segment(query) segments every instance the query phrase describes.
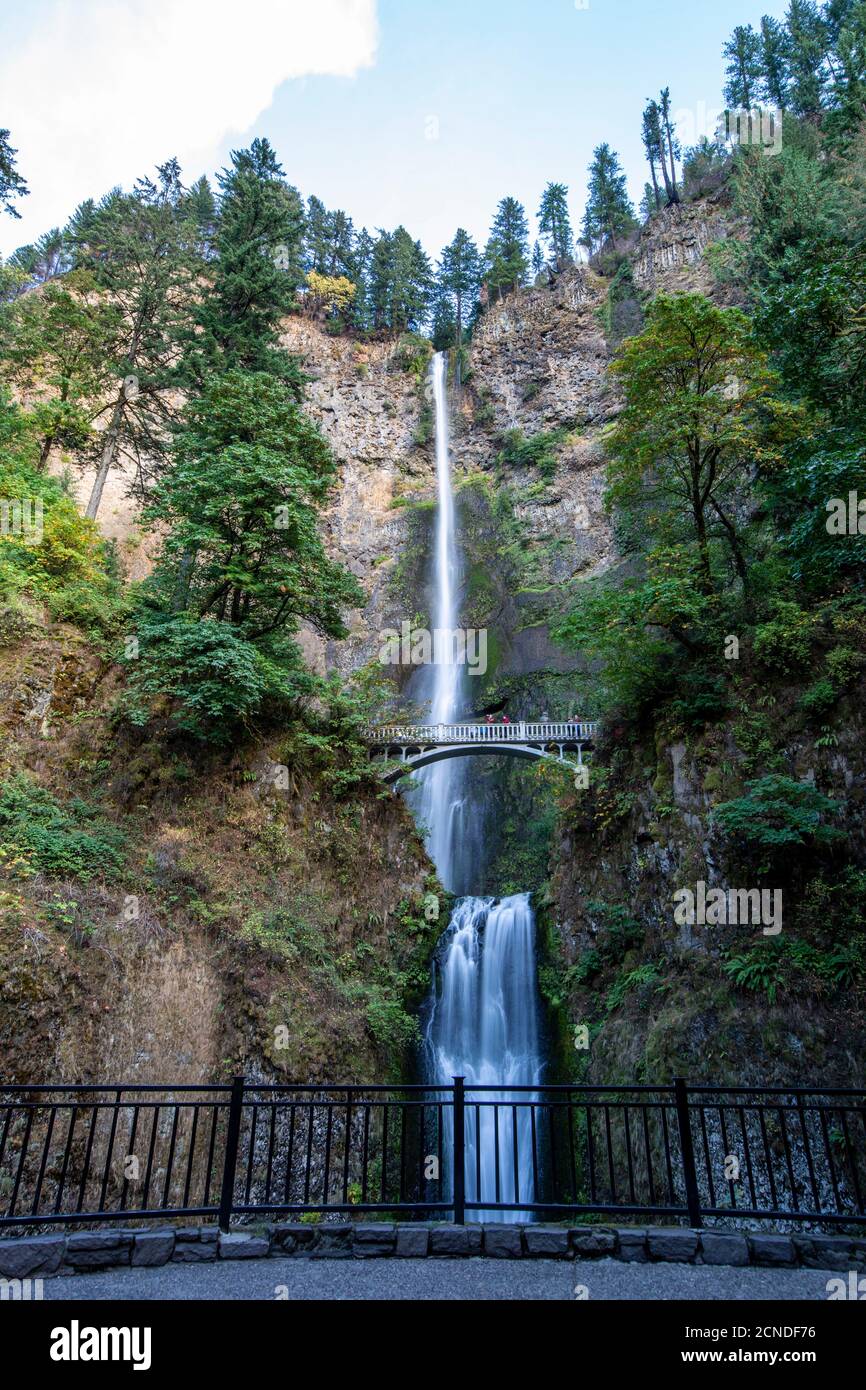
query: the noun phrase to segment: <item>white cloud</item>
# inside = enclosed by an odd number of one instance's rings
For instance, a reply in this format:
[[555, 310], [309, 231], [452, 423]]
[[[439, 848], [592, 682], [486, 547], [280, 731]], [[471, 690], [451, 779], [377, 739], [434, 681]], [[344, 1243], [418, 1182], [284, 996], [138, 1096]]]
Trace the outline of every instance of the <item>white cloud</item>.
[[102, 194], [115, 184], [125, 184], [175, 154], [190, 178], [214, 164], [222, 140], [247, 129], [271, 104], [277, 87], [286, 80], [315, 75], [351, 76], [374, 62], [377, 40], [376, 0], [155, 0], [53, 0], [23, 41], [0, 43], [0, 121], [11, 129], [21, 171], [32, 193], [18, 205], [23, 220], [2, 219], [2, 246], [7, 252], [52, 225], [62, 224], [83, 197]]

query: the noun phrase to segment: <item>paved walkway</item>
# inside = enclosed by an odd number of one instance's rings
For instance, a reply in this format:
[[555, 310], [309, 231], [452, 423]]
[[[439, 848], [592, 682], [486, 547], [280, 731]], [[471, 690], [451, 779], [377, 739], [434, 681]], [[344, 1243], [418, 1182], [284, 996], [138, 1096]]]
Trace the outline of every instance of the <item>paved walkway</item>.
[[152, 1269], [128, 1269], [45, 1280], [45, 1299], [104, 1300], [382, 1300], [389, 1301], [570, 1300], [587, 1297], [591, 1300], [827, 1300], [827, 1280], [840, 1277], [831, 1271], [712, 1267], [670, 1264], [630, 1264], [609, 1260], [576, 1263], [545, 1260], [439, 1259], [408, 1260], [294, 1259], [227, 1261], [197, 1265], [173, 1265]]

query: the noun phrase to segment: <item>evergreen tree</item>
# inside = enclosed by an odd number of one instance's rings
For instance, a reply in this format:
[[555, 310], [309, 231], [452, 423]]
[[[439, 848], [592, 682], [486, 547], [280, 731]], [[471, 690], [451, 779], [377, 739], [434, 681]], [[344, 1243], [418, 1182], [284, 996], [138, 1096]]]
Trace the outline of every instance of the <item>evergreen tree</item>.
[[654, 189], [652, 184], [648, 182], [644, 186], [644, 191], [639, 206], [639, 216], [645, 223], [659, 210], [659, 196], [657, 187]]
[[484, 258], [485, 274], [489, 298], [501, 297], [506, 293], [526, 283], [529, 264], [529, 240], [528, 223], [523, 206], [514, 197], [506, 197], [499, 203], [492, 227]]
[[105, 409], [105, 400], [111, 398], [118, 338], [124, 330], [119, 309], [98, 292], [92, 275], [80, 269], [48, 284], [39, 295], [27, 295], [0, 309], [0, 361], [5, 379], [31, 398], [30, 419], [39, 442], [39, 469], [45, 468], [55, 444], [81, 453], [91, 440], [91, 429]]
[[54, 228], [40, 237], [35, 243], [17, 249], [9, 259], [9, 263], [25, 272], [29, 287], [44, 284], [69, 270], [72, 264], [68, 234], [58, 228]]
[[604, 142], [595, 149], [589, 172], [589, 186], [582, 228], [585, 241], [591, 248], [599, 248], [609, 239], [615, 251], [617, 238], [630, 232], [636, 225], [634, 211], [627, 192], [626, 177], [621, 168], [618, 155]]
[[670, 89], [665, 87], [660, 94], [658, 110], [662, 133], [662, 148], [666, 145], [670, 163], [670, 178], [669, 203], [674, 204], [679, 202], [677, 179], [676, 160], [681, 154], [679, 143], [672, 130], [671, 112]]
[[463, 343], [465, 327], [476, 304], [481, 282], [481, 259], [477, 245], [465, 230], [460, 228], [449, 246], [444, 249], [439, 263], [437, 281], [437, 306], [440, 311], [440, 326], [442, 322], [442, 310], [444, 305], [450, 305], [455, 333], [455, 342], [459, 347]]
[[812, 0], [790, 0], [786, 21], [788, 44], [788, 57], [790, 104], [795, 114], [807, 117], [815, 117], [820, 113], [823, 104], [824, 80], [823, 66], [827, 49], [827, 35], [820, 15]]
[[139, 180], [132, 195], [113, 190], [98, 206], [87, 205], [71, 223], [76, 265], [91, 270], [98, 285], [107, 291], [120, 316], [120, 331], [114, 336], [108, 361], [113, 387], [106, 409], [107, 425], [101, 436], [96, 476], [87, 508], [87, 516], [95, 520], [108, 474], [120, 457], [134, 463], [133, 489], [141, 495], [166, 454], [169, 428], [175, 414], [173, 387], [177, 387], [181, 337], [189, 331], [194, 302], [201, 297], [196, 283], [203, 267], [195, 252], [197, 231], [191, 219], [176, 160], [159, 167], [157, 181]]
[[202, 259], [209, 260], [214, 256], [217, 219], [216, 202], [208, 178], [204, 176], [189, 190], [188, 201], [189, 211], [198, 232], [198, 249]]
[[724, 55], [727, 60], [724, 99], [731, 109], [752, 109], [756, 99], [761, 71], [761, 39], [750, 25], [736, 27], [724, 50]]
[[332, 218], [322, 201], [317, 196], [310, 196], [307, 201], [306, 211], [305, 248], [304, 264], [306, 271], [313, 271], [322, 275], [329, 274], [333, 227]]
[[349, 277], [356, 286], [352, 323], [354, 327], [362, 331], [366, 331], [373, 327], [373, 318], [370, 291], [370, 279], [374, 245], [374, 241], [366, 228], [362, 228], [353, 241], [351, 256], [351, 272]]
[[369, 298], [373, 328], [397, 333], [420, 327], [427, 317], [433, 289], [433, 279], [429, 260], [419, 242], [413, 240], [403, 226], [391, 233], [381, 231], [372, 251], [369, 282]]
[[760, 54], [761, 79], [759, 89], [760, 97], [783, 112], [788, 104], [788, 92], [789, 74], [787, 52], [787, 41], [784, 26], [770, 16], [764, 16], [761, 21]]
[[209, 372], [237, 367], [247, 371], [268, 371], [298, 384], [297, 364], [277, 347], [280, 321], [293, 304], [301, 279], [301, 258], [304, 223], [303, 206], [297, 191], [286, 184], [282, 170], [268, 141], [256, 139], [249, 149], [231, 153], [231, 166], [220, 175], [219, 221], [211, 291], [202, 298], [198, 314], [199, 333], [188, 342], [187, 371], [199, 384]]
[[661, 199], [656, 170], [661, 169], [668, 206], [679, 202], [675, 162], [680, 152], [678, 143], [672, 133], [669, 88], [661, 92], [660, 101], [650, 100], [644, 111], [642, 121], [642, 139], [649, 163], [654, 192], [660, 207]]
[[342, 610], [363, 604], [364, 595], [354, 578], [326, 555], [318, 529], [319, 513], [335, 477], [335, 465], [325, 440], [296, 403], [287, 385], [273, 375], [230, 370], [209, 379], [202, 395], [188, 403], [177, 436], [172, 464], [156, 488], [146, 516], [165, 534], [162, 550], [145, 591], [145, 602], [137, 629], [142, 649], [130, 675], [141, 697], [170, 696], [179, 702], [181, 726], [194, 733], [228, 738], [238, 723], [254, 717], [268, 703], [283, 704], [311, 691], [314, 684], [292, 639], [302, 621], [329, 638], [346, 636]]
[[10, 130], [0, 128], [0, 209], [16, 218], [20, 218], [20, 214], [14, 206], [12, 200], [29, 195], [29, 189], [25, 181], [18, 171], [15, 157], [17, 152], [9, 143]]
[[539, 229], [542, 238], [546, 239], [549, 258], [557, 270], [561, 270], [573, 257], [573, 238], [568, 207], [568, 189], [566, 185], [550, 182], [545, 189], [538, 215]]
[[644, 111], [642, 121], [642, 137], [644, 148], [650, 167], [653, 194], [656, 211], [661, 207], [661, 196], [658, 183], [657, 170], [660, 166], [664, 170], [665, 184], [669, 187], [662, 143], [660, 115], [656, 101], [650, 101]]
[[540, 243], [537, 239], [533, 246], [531, 265], [533, 277], [537, 279], [541, 274], [545, 267], [545, 257]]

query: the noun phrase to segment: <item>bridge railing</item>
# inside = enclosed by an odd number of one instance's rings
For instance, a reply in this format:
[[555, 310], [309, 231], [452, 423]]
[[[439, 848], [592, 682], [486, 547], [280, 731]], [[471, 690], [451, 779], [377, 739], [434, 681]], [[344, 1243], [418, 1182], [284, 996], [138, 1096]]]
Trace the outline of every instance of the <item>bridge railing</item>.
[[7, 1087], [0, 1092], [0, 1228], [214, 1217], [225, 1230], [231, 1221], [267, 1214], [392, 1212], [407, 1215], [479, 1220], [483, 1212], [511, 1211], [563, 1219], [584, 1214], [668, 1217], [694, 1226], [738, 1220], [828, 1228], [866, 1225], [866, 1094], [863, 1090], [692, 1086], [680, 1079], [670, 1085], [497, 1087], [466, 1085], [460, 1077], [443, 1086], [256, 1086], [239, 1077], [231, 1084], [207, 1086]]
[[513, 721], [507, 724], [468, 723], [371, 726], [364, 731], [365, 740], [372, 745], [403, 746], [431, 744], [490, 743], [536, 743], [569, 744], [590, 742], [597, 736], [598, 724], [594, 722]]

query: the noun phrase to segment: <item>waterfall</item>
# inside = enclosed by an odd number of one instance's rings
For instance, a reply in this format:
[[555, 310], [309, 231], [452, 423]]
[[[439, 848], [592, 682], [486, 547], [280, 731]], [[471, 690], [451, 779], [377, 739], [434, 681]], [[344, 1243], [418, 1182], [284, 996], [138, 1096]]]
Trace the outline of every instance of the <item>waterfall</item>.
[[[425, 830], [428, 850], [446, 890], [460, 895], [439, 948], [426, 1012], [425, 1067], [430, 1084], [450, 1084], [454, 1076], [463, 1074], [468, 1084], [503, 1086], [494, 1099], [508, 1100], [507, 1086], [540, 1084], [543, 1067], [538, 1011], [534, 918], [527, 893], [499, 901], [470, 895], [483, 861], [482, 807], [472, 804], [471, 759], [442, 760], [421, 771], [410, 801]], [[435, 541], [434, 622], [439, 633], [456, 631], [459, 608], [460, 570], [451, 475], [446, 356], [439, 352], [432, 364], [438, 497]], [[453, 652], [438, 644], [434, 664], [420, 669], [412, 687], [413, 697], [425, 703], [432, 723], [449, 723], [463, 717], [469, 705], [465, 667], [453, 661]], [[516, 1137], [512, 1127], [512, 1110], [504, 1109], [499, 1117], [500, 1201], [529, 1201], [534, 1196], [529, 1111], [519, 1111]], [[470, 1107], [466, 1116], [465, 1172], [467, 1201], [495, 1200], [497, 1146], [492, 1107], [481, 1111], [480, 1125]], [[498, 1219], [519, 1219], [521, 1212], [500, 1213]]]

